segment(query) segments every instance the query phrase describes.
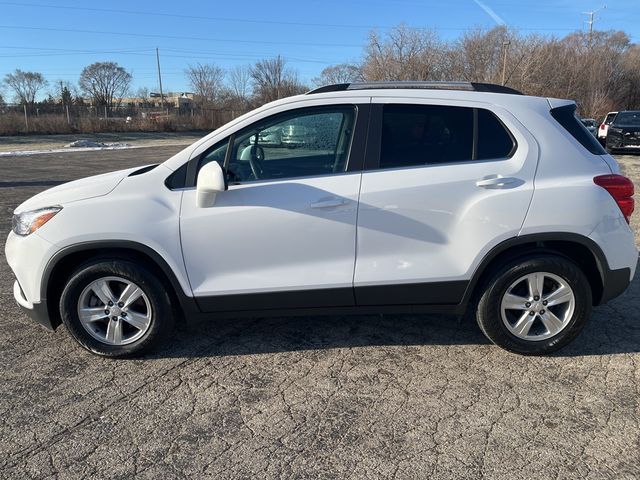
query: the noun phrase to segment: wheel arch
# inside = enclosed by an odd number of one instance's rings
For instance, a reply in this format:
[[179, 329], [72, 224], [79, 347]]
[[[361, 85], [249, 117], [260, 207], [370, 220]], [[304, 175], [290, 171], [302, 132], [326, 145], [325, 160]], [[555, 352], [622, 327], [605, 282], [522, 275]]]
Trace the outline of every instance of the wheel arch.
[[580, 234], [559, 232], [555, 233], [529, 234], [517, 237], [504, 241], [491, 249], [481, 262], [474, 273], [465, 293], [464, 304], [468, 304], [488, 280], [506, 263], [528, 255], [544, 253], [550, 253], [563, 256], [577, 264], [585, 274], [591, 287], [594, 305], [598, 305], [607, 301], [609, 296], [605, 288], [607, 276], [611, 274], [607, 260], [601, 248], [591, 239]]
[[86, 262], [95, 259], [121, 259], [139, 262], [156, 274], [166, 287], [174, 305], [182, 308], [175, 308], [175, 314], [180, 318], [187, 314], [199, 312], [194, 299], [185, 294], [173, 270], [159, 253], [146, 245], [130, 241], [98, 241], [77, 244], [66, 247], [55, 254], [49, 261], [44, 271], [41, 282], [41, 298], [46, 299], [48, 313], [54, 328], [61, 324], [61, 320], [58, 305], [66, 280], [77, 267]]

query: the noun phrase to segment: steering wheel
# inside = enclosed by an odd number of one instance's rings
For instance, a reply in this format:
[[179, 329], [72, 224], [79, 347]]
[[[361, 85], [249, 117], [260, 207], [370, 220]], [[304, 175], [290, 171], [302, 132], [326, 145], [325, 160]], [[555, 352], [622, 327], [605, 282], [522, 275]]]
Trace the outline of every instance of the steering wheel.
[[256, 180], [262, 178], [264, 175], [264, 167], [263, 163], [264, 159], [264, 151], [261, 146], [253, 145], [250, 148], [250, 154], [248, 158], [250, 167], [253, 175]]

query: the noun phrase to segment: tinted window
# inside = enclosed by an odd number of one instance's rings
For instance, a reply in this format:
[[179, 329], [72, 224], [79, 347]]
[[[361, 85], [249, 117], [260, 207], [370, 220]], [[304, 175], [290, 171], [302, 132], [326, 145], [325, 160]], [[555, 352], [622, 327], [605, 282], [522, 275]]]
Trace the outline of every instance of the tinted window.
[[236, 134], [227, 171], [229, 181], [233, 183], [256, 180], [289, 178], [330, 174], [346, 171], [347, 163], [355, 119], [355, 109], [349, 105], [340, 107], [308, 109], [272, 118], [250, 127]]
[[505, 158], [510, 156], [514, 148], [515, 143], [511, 135], [496, 116], [492, 112], [482, 109], [478, 109], [478, 132], [477, 159], [482, 160]]
[[384, 105], [381, 146], [380, 168], [390, 168], [471, 160], [473, 155], [473, 109], [458, 107], [411, 105]]
[[618, 113], [609, 113], [606, 117], [604, 123], [604, 124], [609, 125], [613, 122], [617, 114]]
[[615, 117], [614, 125], [621, 126], [640, 126], [640, 111], [628, 111], [626, 112], [621, 112]]
[[598, 155], [603, 155], [607, 153], [594, 136], [586, 128], [579, 120], [575, 113], [576, 105], [574, 104], [552, 109], [551, 114], [556, 121], [568, 132], [583, 146], [592, 153]]

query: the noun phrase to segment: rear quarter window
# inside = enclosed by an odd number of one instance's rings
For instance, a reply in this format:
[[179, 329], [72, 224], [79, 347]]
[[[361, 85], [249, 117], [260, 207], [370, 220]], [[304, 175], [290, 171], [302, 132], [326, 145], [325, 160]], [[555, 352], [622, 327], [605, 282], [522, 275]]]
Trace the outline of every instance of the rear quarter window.
[[510, 157], [515, 149], [515, 141], [512, 136], [499, 119], [490, 111], [483, 109], [478, 109], [477, 127], [478, 131], [477, 156], [477, 160], [485, 160], [505, 158]]
[[593, 154], [598, 155], [604, 155], [607, 153], [595, 137], [585, 127], [575, 114], [576, 108], [575, 104], [568, 105], [552, 109], [550, 112], [553, 118], [574, 138], [586, 149]]

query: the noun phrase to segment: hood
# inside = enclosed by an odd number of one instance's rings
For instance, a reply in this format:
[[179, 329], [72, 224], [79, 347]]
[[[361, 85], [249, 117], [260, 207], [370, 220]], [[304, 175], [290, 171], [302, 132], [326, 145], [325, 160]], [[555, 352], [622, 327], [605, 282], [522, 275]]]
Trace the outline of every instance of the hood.
[[141, 168], [135, 167], [127, 169], [85, 178], [69, 182], [46, 190], [28, 199], [16, 208], [15, 213], [19, 213], [49, 206], [62, 205], [73, 202], [106, 195], [112, 191], [123, 179], [131, 173]]

